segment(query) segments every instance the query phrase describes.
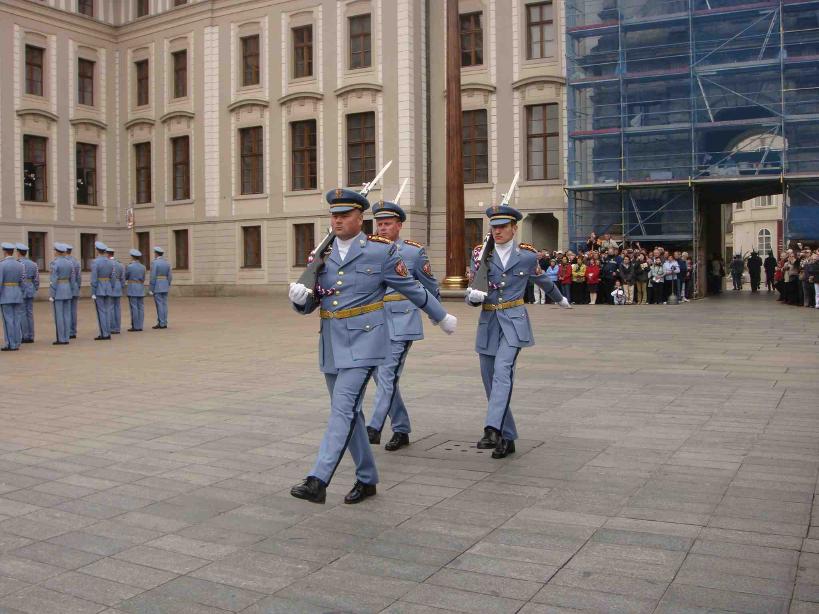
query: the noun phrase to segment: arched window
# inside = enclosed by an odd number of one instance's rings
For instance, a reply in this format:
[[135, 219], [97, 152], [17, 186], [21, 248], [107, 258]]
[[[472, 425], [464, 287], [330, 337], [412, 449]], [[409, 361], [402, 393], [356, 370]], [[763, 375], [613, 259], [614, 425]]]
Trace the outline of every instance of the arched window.
[[772, 235], [770, 230], [762, 228], [758, 233], [758, 239], [757, 252], [764, 255], [767, 255], [771, 249], [772, 243]]

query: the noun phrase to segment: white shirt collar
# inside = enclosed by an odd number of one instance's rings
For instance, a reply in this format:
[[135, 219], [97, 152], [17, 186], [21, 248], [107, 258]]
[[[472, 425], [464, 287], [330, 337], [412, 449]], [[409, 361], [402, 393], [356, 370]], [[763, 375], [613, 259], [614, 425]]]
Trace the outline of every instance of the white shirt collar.
[[501, 260], [501, 264], [505, 267], [508, 263], [509, 257], [512, 251], [515, 246], [514, 240], [511, 240], [504, 244], [495, 244], [495, 250]]
[[338, 251], [340, 257], [343, 262], [354, 240], [359, 237], [355, 236], [347, 240], [343, 240], [337, 237], [335, 241]]

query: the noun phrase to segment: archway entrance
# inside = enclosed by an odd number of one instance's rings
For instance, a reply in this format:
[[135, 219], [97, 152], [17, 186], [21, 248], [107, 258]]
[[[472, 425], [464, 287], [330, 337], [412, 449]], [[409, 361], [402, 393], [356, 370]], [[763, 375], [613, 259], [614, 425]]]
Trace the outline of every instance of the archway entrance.
[[553, 213], [534, 213], [526, 216], [522, 223], [522, 241], [530, 243], [539, 250], [543, 249], [553, 251], [558, 249], [559, 237], [559, 222]]

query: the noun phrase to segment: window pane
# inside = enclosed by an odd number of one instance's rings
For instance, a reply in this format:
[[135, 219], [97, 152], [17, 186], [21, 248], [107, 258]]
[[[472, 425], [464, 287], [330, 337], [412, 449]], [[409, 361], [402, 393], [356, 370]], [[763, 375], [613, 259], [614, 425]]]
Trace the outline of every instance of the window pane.
[[24, 166], [23, 172], [24, 200], [38, 202], [46, 202], [48, 197], [47, 192], [47, 172], [46, 155], [47, 139], [43, 137], [25, 135], [23, 144]]
[[39, 96], [43, 96], [43, 68], [44, 50], [38, 47], [26, 45], [26, 93]]

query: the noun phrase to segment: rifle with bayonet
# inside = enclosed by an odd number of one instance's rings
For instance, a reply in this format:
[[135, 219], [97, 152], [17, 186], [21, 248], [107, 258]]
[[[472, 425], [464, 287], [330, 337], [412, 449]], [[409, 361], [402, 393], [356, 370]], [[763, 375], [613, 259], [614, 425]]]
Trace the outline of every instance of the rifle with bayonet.
[[[324, 265], [325, 258], [325, 254], [331, 246], [336, 237], [333, 231], [329, 230], [326, 236], [316, 249], [312, 251], [308, 259], [308, 263], [298, 280], [298, 283], [303, 285], [307, 288], [308, 292], [312, 295], [316, 286], [318, 277]], [[360, 195], [366, 196], [382, 178], [393, 162], [389, 161], [376, 176], [373, 180], [363, 185]]]
[[[489, 290], [488, 269], [488, 260], [494, 248], [494, 239], [491, 230], [485, 237], [478, 259], [478, 263], [470, 287], [475, 290], [479, 290], [488, 294]], [[503, 196], [501, 205], [508, 205], [511, 199], [517, 184], [520, 174], [516, 172], [509, 189]]]

